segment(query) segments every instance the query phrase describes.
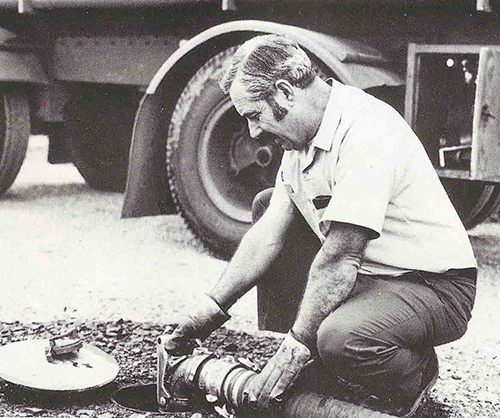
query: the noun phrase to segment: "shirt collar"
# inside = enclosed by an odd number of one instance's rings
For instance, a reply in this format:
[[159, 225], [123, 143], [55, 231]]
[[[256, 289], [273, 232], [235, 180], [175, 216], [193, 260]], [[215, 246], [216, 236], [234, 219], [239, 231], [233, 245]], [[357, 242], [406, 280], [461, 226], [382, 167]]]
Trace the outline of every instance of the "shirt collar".
[[328, 79], [327, 81], [332, 86], [329, 99], [318, 131], [312, 141], [312, 145], [325, 151], [330, 151], [332, 147], [334, 137], [340, 122], [340, 109], [338, 105], [339, 101], [339, 92], [342, 88], [342, 84], [332, 79]]
[[341, 117], [338, 98], [338, 94], [342, 86], [342, 84], [332, 79], [328, 79], [327, 82], [332, 85], [328, 102], [319, 128], [315, 136], [310, 142], [310, 146], [303, 158], [302, 172], [311, 165], [314, 159], [316, 148], [320, 149], [327, 152], [331, 150], [334, 138], [339, 125]]

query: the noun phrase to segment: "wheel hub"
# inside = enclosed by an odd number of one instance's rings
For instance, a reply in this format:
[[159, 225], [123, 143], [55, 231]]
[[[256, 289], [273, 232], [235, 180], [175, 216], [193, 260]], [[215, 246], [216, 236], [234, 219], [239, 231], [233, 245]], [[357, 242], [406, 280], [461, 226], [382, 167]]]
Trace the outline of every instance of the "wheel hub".
[[201, 179], [208, 196], [214, 205], [227, 216], [237, 221], [250, 224], [251, 220], [251, 206], [253, 198], [259, 191], [273, 186], [281, 155], [278, 148], [264, 138], [257, 140], [250, 137], [245, 121], [236, 112], [230, 100], [226, 99], [214, 108], [206, 120], [203, 130], [203, 138], [199, 141], [198, 158], [198, 165]]
[[260, 145], [258, 141], [250, 137], [246, 126], [242, 126], [239, 130], [234, 133], [232, 137], [230, 152], [230, 167], [236, 177], [240, 172], [254, 164], [256, 164], [262, 168], [268, 167], [271, 163], [274, 155], [272, 147], [268, 145]]
[[272, 149], [270, 146], [263, 146], [258, 148], [255, 154], [255, 160], [258, 165], [263, 168], [269, 166], [271, 163], [273, 158], [273, 154]]

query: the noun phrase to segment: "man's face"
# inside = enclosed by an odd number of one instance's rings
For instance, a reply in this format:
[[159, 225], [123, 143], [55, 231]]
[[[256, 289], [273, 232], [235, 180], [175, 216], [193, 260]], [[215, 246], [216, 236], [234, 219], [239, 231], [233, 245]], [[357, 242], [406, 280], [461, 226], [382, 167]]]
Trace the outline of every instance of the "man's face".
[[276, 97], [280, 95], [280, 91], [268, 100], [251, 101], [245, 95], [245, 87], [236, 79], [232, 85], [230, 91], [230, 97], [238, 113], [247, 119], [250, 136], [255, 139], [265, 132], [274, 136], [275, 143], [281, 146], [284, 150], [301, 149], [308, 140], [304, 140], [299, 124], [293, 113], [293, 107], [287, 106], [286, 99], [280, 98], [281, 105]]

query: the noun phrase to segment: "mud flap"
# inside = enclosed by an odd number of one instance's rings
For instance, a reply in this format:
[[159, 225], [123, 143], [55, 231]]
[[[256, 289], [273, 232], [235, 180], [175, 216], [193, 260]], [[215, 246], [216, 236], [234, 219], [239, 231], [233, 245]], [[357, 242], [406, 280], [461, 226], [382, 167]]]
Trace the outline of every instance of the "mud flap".
[[167, 179], [165, 162], [166, 156], [166, 137], [164, 123], [162, 100], [163, 95], [159, 91], [152, 95], [145, 95], [141, 101], [138, 109], [134, 126], [131, 148], [132, 159], [130, 157], [126, 189], [122, 211], [122, 218], [127, 218], [145, 216], [151, 216], [175, 213], [174, 207], [171, 197]]

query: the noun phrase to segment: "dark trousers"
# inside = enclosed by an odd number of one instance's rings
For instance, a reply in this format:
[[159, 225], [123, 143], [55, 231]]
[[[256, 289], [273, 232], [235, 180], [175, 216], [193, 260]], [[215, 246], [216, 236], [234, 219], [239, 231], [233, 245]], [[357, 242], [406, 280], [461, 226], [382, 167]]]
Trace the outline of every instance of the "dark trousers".
[[[358, 275], [354, 289], [344, 303], [327, 317], [317, 333], [318, 349], [322, 363], [321, 369], [331, 374], [362, 385], [376, 395], [394, 398], [403, 395], [411, 397], [418, 391], [422, 378], [422, 373], [430, 358], [435, 347], [458, 339], [465, 333], [474, 303], [476, 287], [476, 269], [461, 269], [439, 274], [420, 271], [411, 272], [398, 277]], [[292, 228], [282, 255], [258, 283], [259, 328], [285, 332], [292, 326], [307, 282], [307, 275], [312, 261], [321, 244], [299, 214], [296, 223]], [[269, 203], [271, 191], [267, 190], [257, 195], [253, 206], [254, 222], [262, 215]]]

